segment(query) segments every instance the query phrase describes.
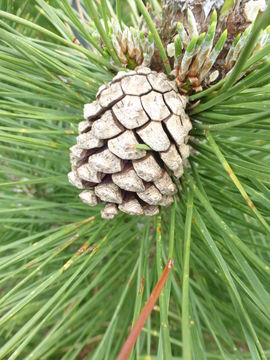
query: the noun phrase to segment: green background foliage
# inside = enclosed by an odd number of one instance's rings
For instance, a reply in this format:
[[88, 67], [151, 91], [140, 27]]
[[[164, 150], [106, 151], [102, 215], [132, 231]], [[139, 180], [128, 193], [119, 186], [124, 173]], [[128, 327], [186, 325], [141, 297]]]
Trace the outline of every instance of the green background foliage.
[[[158, 302], [144, 328], [132, 354], [132, 359], [266, 359], [270, 357], [270, 224], [270, 62], [263, 56], [269, 53], [269, 45], [252, 58], [242, 56], [232, 75], [210, 89], [190, 97], [194, 103], [199, 99], [202, 103], [189, 112], [193, 122], [191, 144], [193, 151], [184, 175], [179, 182], [179, 192], [171, 208], [162, 210], [160, 218], [131, 217], [120, 213], [112, 223], [100, 219], [100, 206], [91, 208], [81, 202], [76, 189], [68, 183], [69, 161], [69, 147], [75, 143], [78, 122], [82, 120], [82, 105], [93, 100], [99, 86], [112, 78], [119, 68], [119, 63], [102, 50], [94, 35], [102, 17], [105, 21], [115, 12], [119, 19], [135, 26], [139, 20], [138, 5], [142, 12], [142, 2], [138, 0], [109, 2], [88, 0], [82, 1], [84, 22], [80, 17], [78, 9], [65, 0], [2, 1], [0, 5], [0, 226], [0, 359], [115, 359], [169, 257], [174, 258], [174, 268]], [[248, 55], [261, 28], [270, 22], [262, 17], [254, 28], [254, 37], [244, 49]], [[235, 83], [244, 67], [250, 69], [255, 64], [255, 69]], [[159, 2], [151, 0], [152, 9], [159, 15]], [[162, 234], [158, 236], [156, 229], [161, 221]], [[106, 31], [103, 35], [109, 45], [110, 39]]]

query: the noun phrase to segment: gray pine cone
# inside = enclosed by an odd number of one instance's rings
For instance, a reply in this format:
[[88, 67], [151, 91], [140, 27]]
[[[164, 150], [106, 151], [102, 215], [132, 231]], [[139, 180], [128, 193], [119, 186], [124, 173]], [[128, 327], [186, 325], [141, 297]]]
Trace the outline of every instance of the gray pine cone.
[[[79, 122], [79, 134], [76, 145], [72, 146], [70, 150], [70, 157], [72, 170], [68, 175], [69, 181], [78, 188], [85, 190], [79, 195], [81, 200], [91, 206], [104, 202], [105, 206], [101, 214], [103, 218], [112, 219], [120, 210], [131, 215], [142, 215], [153, 216], [159, 212], [158, 206], [169, 206], [173, 201], [173, 196], [176, 192], [176, 187], [171, 178], [169, 172], [178, 178], [183, 174], [183, 166], [186, 159], [189, 155], [188, 134], [192, 127], [191, 122], [185, 111], [187, 97], [179, 94], [174, 81], [169, 81], [165, 74], [152, 71], [145, 67], [139, 67], [136, 71], [120, 72], [116, 75], [110, 84], [101, 86], [97, 94], [96, 101], [84, 106], [84, 113], [85, 121]], [[152, 150], [146, 150], [138, 144], [145, 144]]]

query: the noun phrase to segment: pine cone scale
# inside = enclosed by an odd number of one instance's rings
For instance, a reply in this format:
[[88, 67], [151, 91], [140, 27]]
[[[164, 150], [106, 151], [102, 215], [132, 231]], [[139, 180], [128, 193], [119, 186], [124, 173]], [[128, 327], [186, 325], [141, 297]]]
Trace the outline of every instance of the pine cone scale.
[[163, 97], [160, 93], [155, 91], [151, 91], [150, 93], [141, 97], [142, 105], [145, 111], [148, 115], [151, 120], [156, 121], [161, 121], [167, 118], [170, 114], [169, 110], [165, 104]]
[[162, 168], [160, 167], [152, 154], [147, 154], [144, 158], [136, 160], [133, 161], [133, 167], [135, 170], [138, 176], [143, 180], [147, 182], [152, 182], [161, 178], [162, 176]]
[[138, 96], [131, 95], [127, 95], [124, 99], [113, 106], [112, 110], [114, 115], [117, 119], [125, 128], [129, 129], [133, 129], [141, 126], [148, 122], [149, 118], [145, 112], [142, 105], [141, 100]]
[[105, 109], [110, 107], [115, 103], [124, 97], [124, 94], [121, 87], [120, 83], [114, 83], [109, 87], [103, 90], [98, 99], [98, 101], [102, 108]]
[[169, 148], [170, 144], [170, 141], [165, 132], [160, 122], [152, 121], [148, 122], [148, 123], [138, 130], [137, 129], [137, 134], [141, 137], [143, 141], [155, 151], [159, 152], [160, 151], [165, 151]]
[[123, 167], [123, 164], [121, 160], [111, 152], [110, 151], [109, 149], [106, 149], [102, 151], [92, 155], [89, 157], [88, 162], [89, 164], [94, 170], [102, 172], [106, 174], [112, 174], [112, 173], [121, 171]]
[[101, 116], [102, 117], [94, 122], [93, 121], [92, 129], [92, 133], [96, 138], [101, 139], [103, 140], [112, 138], [120, 134], [125, 130], [123, 126], [118, 122], [113, 113], [110, 109]]
[[153, 89], [148, 81], [146, 81], [147, 77], [145, 79], [145, 76], [141, 75], [135, 75], [133, 76], [126, 77], [121, 80], [121, 86], [123, 90], [123, 92], [127, 95], [132, 95], [139, 96], [144, 95], [148, 93]]
[[108, 147], [110, 151], [121, 159], [126, 160], [140, 159], [146, 155], [146, 151], [144, 150], [137, 150], [136, 147], [139, 143], [136, 138], [135, 134], [130, 130], [126, 130], [125, 132], [118, 136], [108, 141]]

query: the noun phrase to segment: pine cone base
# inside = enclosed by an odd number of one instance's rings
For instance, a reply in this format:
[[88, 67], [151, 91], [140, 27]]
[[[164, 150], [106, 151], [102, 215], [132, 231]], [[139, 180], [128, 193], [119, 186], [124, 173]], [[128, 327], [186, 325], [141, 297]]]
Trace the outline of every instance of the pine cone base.
[[139, 67], [135, 71], [119, 72], [109, 84], [101, 86], [97, 94], [96, 101], [84, 106], [84, 116], [85, 120], [78, 124], [79, 134], [77, 138], [77, 144], [70, 148], [70, 158], [72, 171], [68, 175], [69, 181], [75, 186], [84, 191], [79, 195], [81, 200], [91, 206], [95, 206], [100, 202], [104, 202], [105, 206], [101, 213], [102, 218], [113, 219], [117, 214], [119, 210], [131, 215], [140, 215], [153, 216], [159, 212], [159, 206], [169, 206], [173, 201], [173, 196], [177, 190], [170, 173], [179, 178], [183, 173], [183, 168], [186, 159], [189, 155], [188, 134], [192, 127], [191, 121], [185, 112], [187, 97], [180, 95], [175, 82], [168, 80], [165, 74], [156, 72], [144, 67]]

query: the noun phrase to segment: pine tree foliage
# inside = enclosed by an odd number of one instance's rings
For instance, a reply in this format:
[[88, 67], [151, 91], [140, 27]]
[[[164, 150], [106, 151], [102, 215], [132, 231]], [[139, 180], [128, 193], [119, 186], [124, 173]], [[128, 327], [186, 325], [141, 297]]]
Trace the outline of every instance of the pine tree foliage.
[[[78, 122], [82, 120], [83, 104], [94, 100], [98, 87], [105, 82], [109, 82], [122, 65], [111, 45], [106, 27], [111, 17], [136, 28], [142, 21], [142, 13], [157, 45], [161, 46], [141, 0], [94, 1], [42, 0], [18, 1], [0, 0], [0, 6], [0, 214], [1, 229], [0, 255], [0, 359], [115, 359], [168, 259], [173, 258], [174, 268], [157, 304], [143, 330], [132, 354], [131, 359], [266, 359], [270, 357], [270, 84], [269, 44], [250, 57], [259, 34], [270, 23], [269, 8], [256, 21], [251, 36], [230, 75], [208, 89], [192, 95], [189, 113], [193, 123], [191, 143], [193, 151], [184, 175], [178, 183], [179, 191], [172, 206], [153, 219], [120, 214], [111, 223], [100, 218], [100, 207], [90, 208], [79, 200], [77, 190], [68, 183], [67, 174], [70, 170], [69, 149], [75, 142]], [[158, 16], [162, 12], [158, 0], [150, 0], [151, 10]], [[105, 50], [100, 44], [98, 32], [106, 46]]]

